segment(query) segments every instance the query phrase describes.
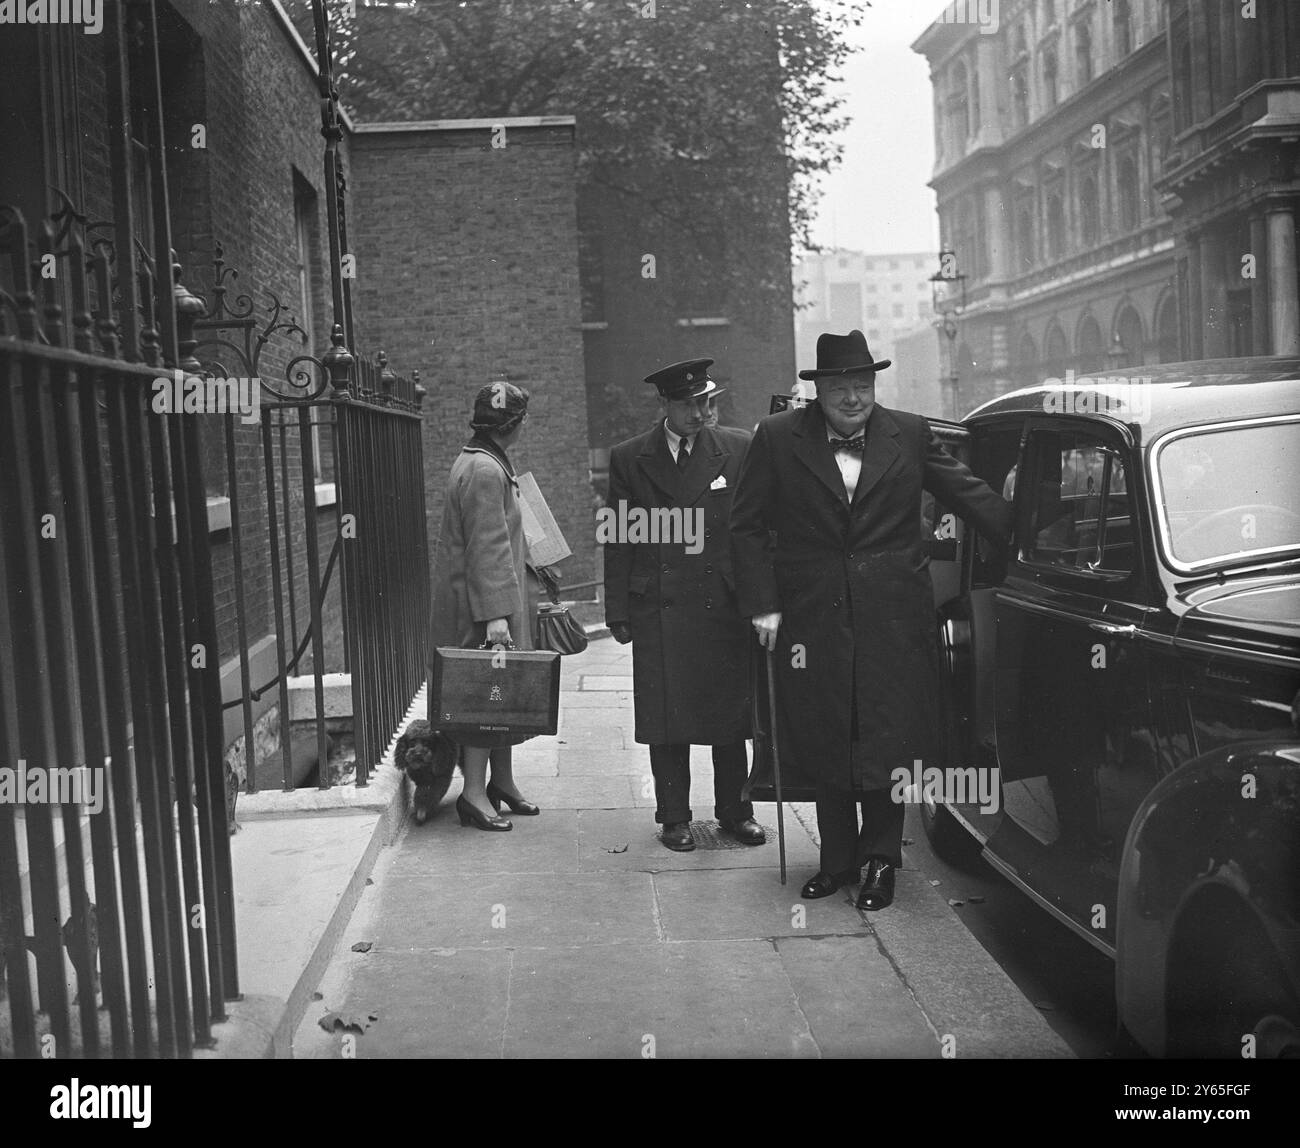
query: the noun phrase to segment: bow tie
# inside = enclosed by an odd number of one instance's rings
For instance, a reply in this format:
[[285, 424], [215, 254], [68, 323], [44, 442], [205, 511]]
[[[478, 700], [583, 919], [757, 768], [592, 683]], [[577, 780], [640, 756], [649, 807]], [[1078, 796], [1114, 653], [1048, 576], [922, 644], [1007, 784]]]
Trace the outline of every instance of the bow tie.
[[830, 437], [829, 441], [834, 451], [845, 450], [860, 454], [864, 452], [865, 440], [866, 435], [862, 434], [851, 438]]

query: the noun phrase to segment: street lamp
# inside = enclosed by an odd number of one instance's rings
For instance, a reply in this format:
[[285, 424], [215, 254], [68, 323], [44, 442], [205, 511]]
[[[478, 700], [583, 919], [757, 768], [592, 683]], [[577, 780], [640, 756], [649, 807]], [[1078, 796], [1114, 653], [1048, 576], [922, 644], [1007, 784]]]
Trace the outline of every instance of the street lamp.
[[933, 324], [947, 339], [948, 382], [950, 415], [954, 420], [960, 417], [958, 402], [958, 367], [955, 351], [955, 343], [958, 331], [957, 318], [966, 307], [966, 274], [958, 272], [956, 254], [946, 246], [939, 254], [939, 270], [931, 277], [933, 309], [937, 317]]

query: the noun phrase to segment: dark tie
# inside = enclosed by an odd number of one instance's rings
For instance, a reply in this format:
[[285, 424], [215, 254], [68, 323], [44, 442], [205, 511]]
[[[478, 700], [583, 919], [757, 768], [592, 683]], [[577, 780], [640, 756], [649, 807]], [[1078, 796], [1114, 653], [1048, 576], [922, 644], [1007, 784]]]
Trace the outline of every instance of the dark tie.
[[684, 471], [688, 464], [690, 456], [690, 451], [686, 440], [683, 438], [680, 443], [677, 458], [677, 466], [680, 471]]
[[865, 440], [865, 434], [850, 438], [839, 438], [833, 437], [829, 440], [834, 451], [845, 450], [860, 454], [864, 452]]

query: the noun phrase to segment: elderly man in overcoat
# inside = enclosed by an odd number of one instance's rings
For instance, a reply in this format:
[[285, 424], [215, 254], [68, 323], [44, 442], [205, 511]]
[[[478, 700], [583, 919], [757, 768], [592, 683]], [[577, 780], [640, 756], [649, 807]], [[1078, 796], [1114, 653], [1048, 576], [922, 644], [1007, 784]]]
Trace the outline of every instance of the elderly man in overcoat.
[[874, 911], [892, 903], [905, 807], [889, 798], [894, 769], [937, 761], [939, 667], [932, 590], [924, 547], [923, 490], [993, 539], [1007, 539], [1012, 516], [1007, 502], [944, 450], [923, 417], [874, 404], [875, 374], [891, 362], [874, 360], [860, 330], [846, 336], [822, 335], [817, 342], [818, 367], [799, 374], [816, 382], [817, 402], [762, 419], [745, 458], [733, 499], [731, 523], [740, 612], [749, 616], [763, 646], [775, 651], [777, 728], [781, 756], [815, 779], [821, 850], [821, 869], [801, 890], [805, 898], [823, 897], [862, 879], [857, 907]]
[[712, 359], [697, 359], [666, 366], [645, 378], [658, 391], [663, 417], [652, 430], [611, 448], [608, 511], [615, 515], [620, 536], [605, 543], [605, 615], [612, 634], [619, 643], [633, 642], [635, 741], [648, 745], [663, 845], [686, 852], [696, 847], [690, 827], [690, 746], [712, 746], [715, 813], [723, 829], [750, 846], [762, 844], [766, 837], [741, 793], [748, 772], [745, 740], [750, 736], [749, 661], [753, 642], [747, 620], [738, 612], [728, 528], [732, 492], [751, 433], [710, 424], [711, 410], [721, 390], [707, 372]]

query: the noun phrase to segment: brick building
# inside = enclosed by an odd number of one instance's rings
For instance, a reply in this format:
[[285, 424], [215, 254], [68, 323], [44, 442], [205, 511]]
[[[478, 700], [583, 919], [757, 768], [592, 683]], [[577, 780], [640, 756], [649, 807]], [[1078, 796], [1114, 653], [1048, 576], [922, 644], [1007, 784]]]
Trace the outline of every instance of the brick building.
[[[1002, 391], [1046, 377], [1215, 354], [1294, 353], [1295, 254], [1297, 46], [1300, 36], [1294, 5], [1266, 0], [1252, 6], [1155, 0], [1013, 0], [1002, 5], [997, 33], [987, 35], [975, 24], [936, 20], [912, 46], [931, 63], [935, 102], [936, 188], [943, 245], [954, 250], [969, 291], [957, 342], [959, 395], [964, 410]], [[1258, 278], [1240, 279], [1241, 256], [1257, 255]]]

